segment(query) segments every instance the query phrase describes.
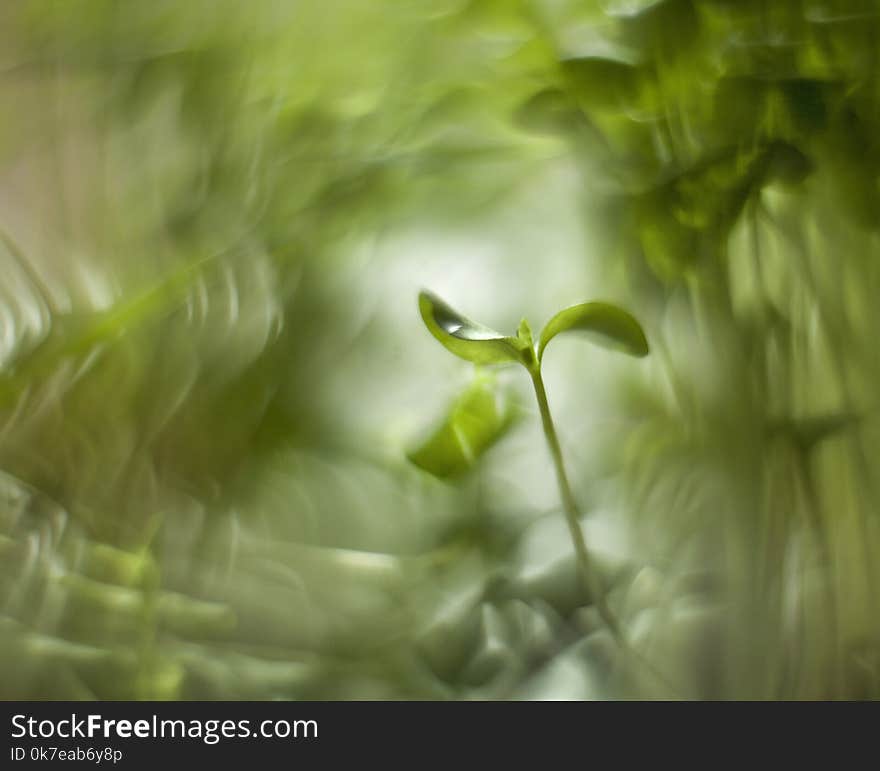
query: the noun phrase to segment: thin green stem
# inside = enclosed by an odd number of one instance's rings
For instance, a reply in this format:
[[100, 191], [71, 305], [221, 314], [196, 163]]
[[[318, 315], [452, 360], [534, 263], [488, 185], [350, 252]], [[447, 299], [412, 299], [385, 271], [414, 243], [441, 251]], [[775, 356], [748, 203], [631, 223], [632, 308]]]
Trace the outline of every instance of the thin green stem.
[[569, 482], [557, 433], [550, 410], [539, 362], [532, 353], [524, 362], [532, 380], [541, 416], [543, 428], [555, 470], [566, 520], [576, 555], [579, 572], [585, 588], [595, 604], [600, 617], [621, 649], [639, 663], [672, 694], [680, 694], [680, 689], [649, 661], [629, 645], [619, 621], [608, 605], [604, 588], [593, 565], [580, 522], [580, 512]]
[[566, 521], [576, 554], [579, 571], [587, 591], [595, 603], [600, 616], [619, 643], [626, 644], [620, 625], [607, 603], [604, 590], [594, 568], [580, 522], [580, 513], [569, 482], [556, 429], [551, 415], [544, 385], [539, 366], [536, 364], [529, 369], [538, 403], [544, 431], [554, 466]]

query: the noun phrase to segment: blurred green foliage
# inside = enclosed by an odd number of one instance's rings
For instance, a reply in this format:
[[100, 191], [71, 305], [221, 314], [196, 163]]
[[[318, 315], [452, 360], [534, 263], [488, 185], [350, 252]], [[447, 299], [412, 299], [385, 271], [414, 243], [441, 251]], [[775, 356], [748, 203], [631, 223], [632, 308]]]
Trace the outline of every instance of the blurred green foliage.
[[490, 377], [481, 373], [452, 403], [444, 420], [425, 441], [407, 455], [408, 459], [418, 467], [439, 478], [455, 477], [471, 470], [483, 454], [511, 428], [516, 417], [515, 407], [498, 390]]
[[[880, 435], [876, 412], [880, 197], [880, 12], [870, 0], [483, 0], [302, 2], [9, 0], [0, 7], [0, 663], [0, 696], [7, 698], [586, 698], [625, 697], [876, 698], [880, 693], [877, 569]], [[663, 678], [623, 658], [580, 588], [543, 450], [527, 420], [466, 469], [443, 427], [454, 482], [439, 482], [406, 460], [406, 451], [470, 376], [462, 362], [440, 362], [412, 299], [420, 285], [487, 303], [484, 320], [501, 329], [593, 296], [610, 297], [633, 309], [646, 328], [653, 356], [622, 368], [560, 341], [546, 375], [591, 545], [630, 640]]]

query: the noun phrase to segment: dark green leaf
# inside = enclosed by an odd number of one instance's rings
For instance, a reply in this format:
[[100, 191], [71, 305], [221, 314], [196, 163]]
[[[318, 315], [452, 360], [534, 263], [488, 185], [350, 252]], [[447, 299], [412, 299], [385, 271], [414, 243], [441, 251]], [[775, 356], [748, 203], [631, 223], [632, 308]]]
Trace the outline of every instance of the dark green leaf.
[[649, 346], [640, 324], [631, 314], [619, 307], [605, 302], [591, 302], [570, 307], [560, 312], [550, 320], [541, 333], [538, 354], [540, 360], [547, 345], [557, 334], [569, 331], [578, 331], [587, 333], [600, 345], [621, 351], [630, 355], [642, 357], [649, 353]]
[[638, 67], [627, 61], [597, 56], [586, 56], [562, 60], [561, 65], [563, 74], [569, 88], [585, 109], [622, 110], [631, 107], [633, 102], [638, 98], [640, 86], [640, 73]]
[[426, 291], [419, 293], [419, 308], [424, 323], [433, 336], [450, 351], [459, 357], [477, 364], [497, 364], [513, 362], [525, 363], [523, 342], [514, 337], [509, 337], [471, 321], [458, 313], [438, 297]]
[[829, 111], [828, 99], [830, 94], [841, 91], [835, 84], [809, 78], [789, 78], [779, 82], [778, 88], [782, 95], [785, 104], [795, 126], [806, 134], [819, 131], [825, 128]]
[[651, 2], [635, 4], [631, 2], [619, 3], [611, 10], [611, 14], [621, 20], [624, 39], [632, 45], [663, 51], [666, 56], [677, 56], [684, 52], [697, 40], [700, 31], [699, 16], [691, 0], [654, 0]]

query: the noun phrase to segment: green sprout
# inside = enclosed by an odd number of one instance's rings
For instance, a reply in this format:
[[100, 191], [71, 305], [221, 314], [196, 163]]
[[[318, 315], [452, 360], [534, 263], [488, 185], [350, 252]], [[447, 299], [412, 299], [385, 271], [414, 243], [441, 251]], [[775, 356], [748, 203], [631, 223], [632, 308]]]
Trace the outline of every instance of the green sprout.
[[[456, 356], [478, 365], [499, 365], [518, 363], [526, 369], [532, 381], [542, 421], [543, 429], [554, 467], [566, 520], [577, 558], [580, 575], [602, 618], [618, 642], [625, 643], [619, 624], [607, 604], [589, 552], [580, 522], [580, 512], [569, 481], [558, 436], [550, 410], [541, 369], [544, 354], [550, 341], [562, 332], [580, 332], [588, 334], [598, 344], [638, 357], [645, 357], [650, 351], [642, 326], [632, 315], [618, 306], [603, 302], [589, 302], [564, 309], [555, 315], [543, 329], [536, 346], [528, 322], [523, 318], [515, 336], [507, 336], [469, 320], [432, 293], [423, 290], [419, 296], [419, 309], [426, 327], [441, 344]], [[451, 428], [447, 424], [427, 446], [439, 445], [440, 437], [448, 437]], [[501, 424], [494, 409], [491, 414], [493, 426]], [[418, 454], [410, 457], [425, 468]], [[468, 449], [466, 442], [461, 440], [465, 454]]]

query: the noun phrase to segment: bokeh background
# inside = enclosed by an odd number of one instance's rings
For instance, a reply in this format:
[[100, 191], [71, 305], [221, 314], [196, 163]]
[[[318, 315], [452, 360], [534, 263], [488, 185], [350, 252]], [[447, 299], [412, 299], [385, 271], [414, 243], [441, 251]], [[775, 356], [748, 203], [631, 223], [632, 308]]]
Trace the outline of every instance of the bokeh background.
[[[178, 0], [3, 0], [0, 11], [0, 697], [35, 699], [315, 699], [876, 698], [880, 695], [879, 553], [880, 241], [880, 10], [874, 0]], [[616, 645], [581, 586], [526, 373], [480, 372], [445, 352], [420, 324], [415, 295], [424, 286], [474, 319], [511, 334], [523, 315], [537, 328], [565, 305], [601, 297], [625, 305], [643, 322], [653, 354], [635, 361], [568, 338], [553, 343], [544, 374], [590, 546], [632, 650]], [[504, 419], [454, 478], [438, 479], [407, 460], [476, 378]]]

